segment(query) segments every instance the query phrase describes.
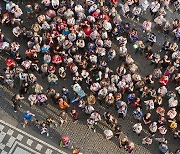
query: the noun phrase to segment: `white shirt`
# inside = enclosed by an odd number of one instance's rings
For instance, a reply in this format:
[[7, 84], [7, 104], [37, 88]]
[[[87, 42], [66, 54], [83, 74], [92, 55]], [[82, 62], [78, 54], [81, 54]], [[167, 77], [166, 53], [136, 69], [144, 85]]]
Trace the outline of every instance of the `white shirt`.
[[90, 104], [89, 106], [85, 106], [85, 113], [90, 114], [95, 110]]
[[159, 10], [160, 6], [161, 5], [157, 2], [152, 2], [150, 8], [152, 12], [157, 12]]
[[7, 3], [6, 6], [6, 10], [9, 12], [11, 12], [12, 8], [15, 7], [15, 3], [12, 3], [10, 6], [10, 3]]
[[134, 131], [138, 134], [140, 134], [142, 130], [142, 125], [141, 125], [137, 123], [137, 125], [136, 123], [133, 127]]

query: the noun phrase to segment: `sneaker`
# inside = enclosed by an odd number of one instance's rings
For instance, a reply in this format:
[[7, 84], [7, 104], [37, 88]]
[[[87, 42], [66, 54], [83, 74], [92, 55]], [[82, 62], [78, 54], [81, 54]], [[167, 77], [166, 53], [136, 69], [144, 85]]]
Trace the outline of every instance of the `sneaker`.
[[47, 133], [47, 138], [49, 135], [49, 133]]
[[14, 110], [15, 114], [17, 111], [18, 110]]

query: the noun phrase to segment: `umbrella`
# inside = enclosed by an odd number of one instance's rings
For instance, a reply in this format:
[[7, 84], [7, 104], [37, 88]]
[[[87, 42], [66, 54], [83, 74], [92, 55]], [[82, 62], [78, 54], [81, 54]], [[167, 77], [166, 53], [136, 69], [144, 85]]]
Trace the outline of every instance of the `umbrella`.
[[62, 63], [62, 59], [61, 56], [57, 55], [56, 55], [52, 57], [52, 63], [57, 64], [61, 64]]

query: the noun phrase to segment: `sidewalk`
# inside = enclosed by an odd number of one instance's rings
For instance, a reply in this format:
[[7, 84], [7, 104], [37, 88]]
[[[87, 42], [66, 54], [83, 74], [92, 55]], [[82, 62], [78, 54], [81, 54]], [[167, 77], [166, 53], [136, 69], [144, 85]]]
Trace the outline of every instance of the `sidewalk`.
[[67, 154], [67, 153], [62, 151], [51, 145], [25, 132], [2, 120], [0, 120], [0, 153], [3, 154], [42, 154]]

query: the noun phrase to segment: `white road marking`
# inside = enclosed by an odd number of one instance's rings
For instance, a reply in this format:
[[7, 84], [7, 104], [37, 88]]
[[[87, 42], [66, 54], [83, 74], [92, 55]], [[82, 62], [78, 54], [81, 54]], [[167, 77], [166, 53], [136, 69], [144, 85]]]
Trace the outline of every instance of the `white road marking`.
[[8, 135], [13, 136], [11, 135], [15, 132], [13, 130], [9, 129], [7, 133]]
[[33, 141], [34, 140], [28, 139], [26, 143], [30, 146], [32, 145]]
[[1, 143], [0, 144], [0, 148], [2, 151], [5, 147], [5, 145]]
[[43, 146], [41, 144], [37, 144], [36, 148], [34, 149], [37, 149], [38, 151], [42, 151], [41, 150]]
[[7, 152], [6, 151], [2, 151], [1, 154], [7, 154]]
[[20, 134], [18, 134], [16, 138], [17, 139], [20, 141], [22, 141], [22, 140], [24, 136], [23, 136]]
[[51, 149], [47, 149], [45, 153], [46, 154], [52, 154], [52, 150]]
[[67, 153], [49, 144], [31, 135], [17, 128], [6, 122], [2, 120], [0, 120], [0, 124], [1, 123], [8, 126], [9, 127], [23, 134], [24, 135], [30, 137], [28, 138], [32, 138], [32, 139], [37, 141], [42, 144], [47, 146], [52, 149], [56, 151], [60, 154], [67, 154]]
[[0, 132], [0, 143], [1, 143], [6, 135], [6, 133], [4, 132]]
[[1, 132], [4, 128], [4, 126], [0, 124], [0, 130]]

